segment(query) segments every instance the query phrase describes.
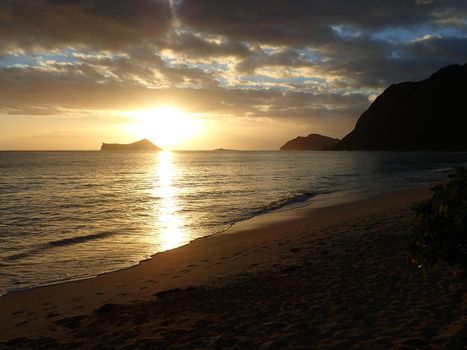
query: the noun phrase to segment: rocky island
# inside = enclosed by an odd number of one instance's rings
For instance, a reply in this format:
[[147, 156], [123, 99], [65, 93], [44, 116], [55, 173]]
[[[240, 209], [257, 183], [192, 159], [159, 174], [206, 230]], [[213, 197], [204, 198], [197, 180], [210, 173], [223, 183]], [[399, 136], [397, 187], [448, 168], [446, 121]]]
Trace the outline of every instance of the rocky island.
[[279, 150], [322, 150], [326, 148], [331, 147], [337, 144], [341, 140], [317, 134], [311, 134], [305, 137], [299, 136], [285, 143]]
[[128, 144], [119, 144], [103, 143], [101, 147], [101, 151], [160, 151], [161, 149], [150, 141], [146, 139], [142, 139], [142, 140]]

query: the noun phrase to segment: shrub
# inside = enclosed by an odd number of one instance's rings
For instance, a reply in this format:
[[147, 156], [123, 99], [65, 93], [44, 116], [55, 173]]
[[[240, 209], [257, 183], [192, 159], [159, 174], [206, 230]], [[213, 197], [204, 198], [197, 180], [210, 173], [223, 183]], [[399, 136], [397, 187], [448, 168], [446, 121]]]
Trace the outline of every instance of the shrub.
[[413, 208], [416, 219], [409, 242], [409, 255], [413, 261], [426, 271], [430, 270], [441, 261], [452, 267], [467, 271], [467, 168], [459, 167], [449, 175], [449, 182], [436, 185], [432, 189], [432, 198], [419, 203]]

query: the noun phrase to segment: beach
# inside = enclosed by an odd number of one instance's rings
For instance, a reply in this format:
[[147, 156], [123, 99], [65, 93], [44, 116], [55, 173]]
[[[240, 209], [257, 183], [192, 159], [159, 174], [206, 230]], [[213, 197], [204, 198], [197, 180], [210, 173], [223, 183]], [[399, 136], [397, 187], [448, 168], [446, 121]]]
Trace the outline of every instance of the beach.
[[101, 275], [93, 278], [10, 293], [0, 298], [0, 349], [51, 349], [55, 348], [102, 349], [173, 348], [178, 349], [268, 348], [371, 349], [420, 349], [443, 348], [460, 340], [467, 331], [467, 288], [460, 275], [443, 268], [426, 276], [408, 261], [405, 246], [413, 217], [409, 207], [416, 202], [430, 196], [429, 188], [424, 187], [385, 193], [350, 202], [322, 207], [308, 207], [264, 215], [238, 223], [224, 233], [198, 239], [184, 246], [158, 254], [134, 267]]

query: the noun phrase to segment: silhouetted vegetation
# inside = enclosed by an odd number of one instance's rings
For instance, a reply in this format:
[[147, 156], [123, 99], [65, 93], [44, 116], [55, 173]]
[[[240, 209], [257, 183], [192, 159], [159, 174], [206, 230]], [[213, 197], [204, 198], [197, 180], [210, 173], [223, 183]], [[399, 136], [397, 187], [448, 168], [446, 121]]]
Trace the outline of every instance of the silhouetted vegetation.
[[449, 181], [432, 187], [433, 197], [418, 204], [414, 208], [416, 218], [409, 244], [409, 253], [412, 259], [426, 271], [431, 269], [440, 262], [445, 262], [450, 266], [467, 272], [467, 168], [459, 167], [449, 175]]

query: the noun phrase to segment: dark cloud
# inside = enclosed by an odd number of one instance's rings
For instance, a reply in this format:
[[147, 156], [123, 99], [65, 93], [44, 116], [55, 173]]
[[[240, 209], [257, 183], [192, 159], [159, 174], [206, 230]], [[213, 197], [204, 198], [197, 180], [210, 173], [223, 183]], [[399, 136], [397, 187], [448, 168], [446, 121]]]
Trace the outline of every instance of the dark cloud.
[[0, 2], [0, 50], [19, 48], [24, 50], [45, 49], [51, 49], [72, 46], [78, 46], [92, 48], [97, 50], [118, 49], [153, 41], [166, 32], [171, 23], [171, 11], [168, 2], [155, 0], [7, 0]]
[[217, 57], [228, 56], [245, 57], [250, 55], [251, 51], [245, 44], [229, 40], [224, 38], [220, 41], [210, 40], [201, 36], [197, 36], [192, 33], [186, 32], [184, 33], [174, 33], [163, 40], [160, 44], [161, 47], [173, 50], [184, 55], [199, 57]]
[[427, 37], [403, 46], [400, 49], [400, 55], [415, 59], [426, 58], [434, 58], [443, 64], [447, 62], [452, 63], [458, 63], [463, 57], [467, 62], [467, 37], [450, 37], [428, 36]]
[[[222, 1], [212, 0], [192, 0], [181, 2], [177, 10], [179, 16], [182, 22], [198, 31], [222, 34], [239, 40], [256, 41], [264, 43], [300, 46], [321, 44], [334, 40], [343, 34], [336, 30], [336, 26], [347, 26], [347, 31], [362, 31], [371, 32], [391, 27], [414, 27], [431, 23], [447, 21], [463, 23], [459, 20], [459, 9], [463, 11], [467, 9], [467, 3], [452, 0], [436, 1], [394, 0], [390, 1], [382, 0], [357, 0], [353, 1], [343, 0], [330, 1], [314, 0], [309, 1], [293, 0], [284, 1], [278, 0], [261, 0], [257, 1], [243, 0]], [[458, 11], [451, 11], [454, 7]]]
[[305, 67], [312, 66], [312, 63], [301, 54], [294, 50], [287, 49], [278, 52], [268, 53], [261, 51], [256, 54], [252, 54], [246, 59], [237, 65], [237, 70], [241, 72], [254, 73], [257, 68], [264, 66], [273, 66], [296, 67]]
[[[394, 29], [396, 35], [403, 36], [403, 32], [418, 31], [428, 33], [442, 29], [449, 24], [451, 29], [463, 30], [467, 37], [467, 23], [463, 14], [467, 13], [467, 2], [446, 0], [442, 1], [399, 0], [391, 1], [360, 0], [354, 1], [341, 0], [335, 1], [285, 1], [273, 0], [249, 1], [245, 0], [235, 1], [193, 0], [180, 3], [177, 12], [182, 22], [195, 30], [207, 33], [224, 35], [234, 40], [241, 40], [254, 43], [285, 46], [281, 52], [269, 53], [262, 51], [254, 52], [237, 65], [238, 71], [252, 74], [258, 68], [267, 66], [300, 67], [313, 67], [314, 74], [326, 77], [336, 77], [340, 87], [357, 88], [381, 89], [389, 84], [400, 81], [421, 79], [444, 65], [452, 63], [461, 63], [467, 60], [465, 38], [443, 37], [411, 42], [406, 39], [398, 43], [387, 40], [374, 38], [373, 34], [390, 29]], [[294, 48], [310, 48], [324, 58], [316, 62], [312, 62], [297, 53]]]
[[322, 75], [331, 74], [339, 76], [346, 82], [348, 87], [357, 88], [365, 87], [382, 89], [393, 83], [410, 80], [414, 81], [424, 79], [436, 70], [444, 66], [455, 63], [465, 63], [467, 59], [467, 38], [439, 37], [429, 37], [408, 42], [396, 43], [371, 39], [367, 37], [349, 39], [338, 42], [332, 42], [321, 47], [322, 53], [331, 59], [319, 63], [316, 68]]

